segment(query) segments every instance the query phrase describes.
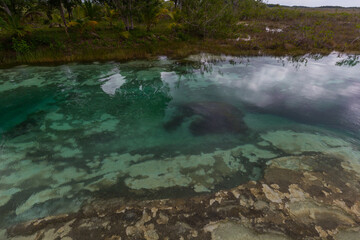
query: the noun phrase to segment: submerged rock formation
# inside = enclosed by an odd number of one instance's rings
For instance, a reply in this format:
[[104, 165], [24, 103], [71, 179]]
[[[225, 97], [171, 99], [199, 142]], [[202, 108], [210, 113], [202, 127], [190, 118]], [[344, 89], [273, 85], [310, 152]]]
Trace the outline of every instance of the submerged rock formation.
[[23, 239], [165, 239], [357, 239], [360, 234], [360, 183], [358, 173], [346, 167], [350, 164], [348, 159], [331, 154], [305, 152], [299, 155], [276, 158], [270, 161], [262, 180], [257, 182], [252, 181], [229, 190], [220, 191], [216, 193], [189, 198], [140, 201], [127, 201], [123, 199], [101, 200], [86, 205], [77, 213], [49, 217], [18, 225], [7, 230], [3, 235], [12, 240]]
[[234, 106], [226, 103], [216, 102], [197, 102], [193, 103], [189, 103], [178, 107], [178, 113], [169, 121], [164, 124], [164, 128], [169, 131], [177, 129], [186, 119], [190, 119], [191, 121], [189, 128], [192, 134], [197, 136], [199, 135], [223, 133], [242, 133], [246, 131], [247, 127], [243, 120], [243, 115], [241, 111]]

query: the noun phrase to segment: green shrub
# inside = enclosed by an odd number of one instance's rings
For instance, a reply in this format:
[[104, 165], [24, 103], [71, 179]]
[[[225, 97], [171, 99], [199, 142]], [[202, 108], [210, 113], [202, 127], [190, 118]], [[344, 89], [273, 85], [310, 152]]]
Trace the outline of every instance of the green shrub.
[[50, 49], [55, 50], [64, 50], [65, 48], [64, 42], [63, 44], [61, 41], [56, 40], [52, 43], [50, 43]]
[[235, 10], [240, 19], [247, 20], [254, 18], [258, 18], [258, 17], [263, 15], [266, 10], [266, 6], [263, 2], [262, 0], [234, 0], [234, 4]]
[[226, 37], [230, 35], [234, 32], [234, 26], [236, 26], [237, 19], [236, 14], [234, 10], [234, 6], [230, 2], [223, 0], [209, 0], [205, 1], [201, 0], [195, 0], [191, 1], [184, 1], [182, 8], [183, 19], [187, 19], [183, 23], [184, 27], [188, 32], [204, 37]]
[[161, 1], [159, 0], [146, 0], [141, 4], [142, 6], [140, 10], [142, 18], [144, 21], [145, 22], [147, 31], [149, 32], [151, 29], [157, 22], [159, 18], [161, 9]]
[[31, 48], [29, 44], [23, 39], [18, 39], [14, 37], [13, 39], [12, 37], [12, 47], [18, 55], [19, 54], [25, 54], [30, 52]]
[[124, 25], [123, 21], [119, 21], [119, 22], [113, 25], [114, 30], [120, 31], [124, 31], [125, 29], [125, 23]]
[[306, 25], [301, 27], [301, 31], [303, 32], [304, 38], [308, 43], [309, 44], [316, 48], [331, 47], [333, 41], [334, 33], [332, 30], [328, 30], [329, 26], [320, 21], [319, 21], [314, 24], [310, 26]]
[[159, 40], [164, 41], [169, 41], [169, 40], [166, 36], [162, 35], [160, 37], [159, 35]]
[[185, 33], [183, 32], [178, 32], [177, 34], [177, 38], [178, 38], [183, 41], [185, 41], [189, 40], [190, 37]]
[[121, 31], [119, 35], [122, 40], [126, 40], [129, 39], [130, 35], [131, 34], [127, 31], [123, 31], [122, 33]]
[[133, 28], [135, 29], [131, 30], [131, 36], [134, 38], [142, 38], [146, 37], [150, 35], [150, 33], [147, 33], [149, 32], [142, 30], [144, 29], [137, 28]]
[[39, 34], [35, 33], [37, 34], [32, 34], [31, 37], [30, 42], [31, 40], [32, 45], [36, 46], [34, 47], [41, 46], [49, 46], [52, 42], [53, 41], [51, 37], [47, 35]]

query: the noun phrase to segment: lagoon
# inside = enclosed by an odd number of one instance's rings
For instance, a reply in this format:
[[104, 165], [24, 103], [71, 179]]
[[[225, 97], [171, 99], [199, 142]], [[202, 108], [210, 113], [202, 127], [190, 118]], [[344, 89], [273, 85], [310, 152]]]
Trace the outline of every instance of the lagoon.
[[0, 71], [0, 227], [6, 227], [36, 218], [78, 211], [81, 206], [96, 199], [122, 198], [139, 200], [143, 199], [186, 198], [232, 188], [248, 182], [261, 180], [267, 167], [274, 159], [316, 153], [337, 155], [347, 160], [350, 169], [360, 175], [360, 70], [356, 56], [341, 55], [334, 53], [328, 56], [308, 55], [299, 58], [275, 57], [235, 57], [201, 54], [178, 60], [161, 57], [155, 60], [143, 60], [121, 63], [115, 62], [50, 66], [20, 66]]

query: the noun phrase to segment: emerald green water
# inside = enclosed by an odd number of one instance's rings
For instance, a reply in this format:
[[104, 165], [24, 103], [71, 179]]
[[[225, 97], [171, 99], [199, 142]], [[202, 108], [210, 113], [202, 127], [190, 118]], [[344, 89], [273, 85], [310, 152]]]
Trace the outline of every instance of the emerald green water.
[[333, 54], [322, 58], [303, 58], [298, 61], [268, 57], [235, 58], [206, 55], [193, 56], [180, 61], [162, 59], [151, 61], [135, 61], [124, 63], [114, 63], [72, 64], [50, 67], [21, 66], [0, 71], [0, 225], [10, 225], [18, 222], [59, 213], [75, 211], [85, 202], [97, 198], [123, 197], [136, 198], [180, 197], [209, 192], [238, 185], [247, 181], [260, 179], [268, 161], [277, 157], [290, 155], [283, 148], [284, 144], [295, 144], [293, 155], [300, 151], [341, 152], [359, 161], [360, 97], [360, 70], [355, 57]]

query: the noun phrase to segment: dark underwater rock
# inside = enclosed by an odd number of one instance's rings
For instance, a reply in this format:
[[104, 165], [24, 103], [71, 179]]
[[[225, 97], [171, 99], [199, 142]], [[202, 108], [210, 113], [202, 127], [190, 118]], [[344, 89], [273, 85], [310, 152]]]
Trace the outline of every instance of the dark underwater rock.
[[218, 102], [195, 102], [193, 103], [189, 103], [178, 107], [178, 113], [169, 121], [164, 124], [164, 128], [169, 131], [175, 130], [176, 129], [183, 124], [186, 120], [190, 119], [191, 123], [190, 122], [189, 128], [192, 134], [198, 136], [208, 134], [233, 133], [242, 133], [246, 131], [247, 127], [243, 119], [243, 113], [238, 109], [234, 106], [230, 104]]

